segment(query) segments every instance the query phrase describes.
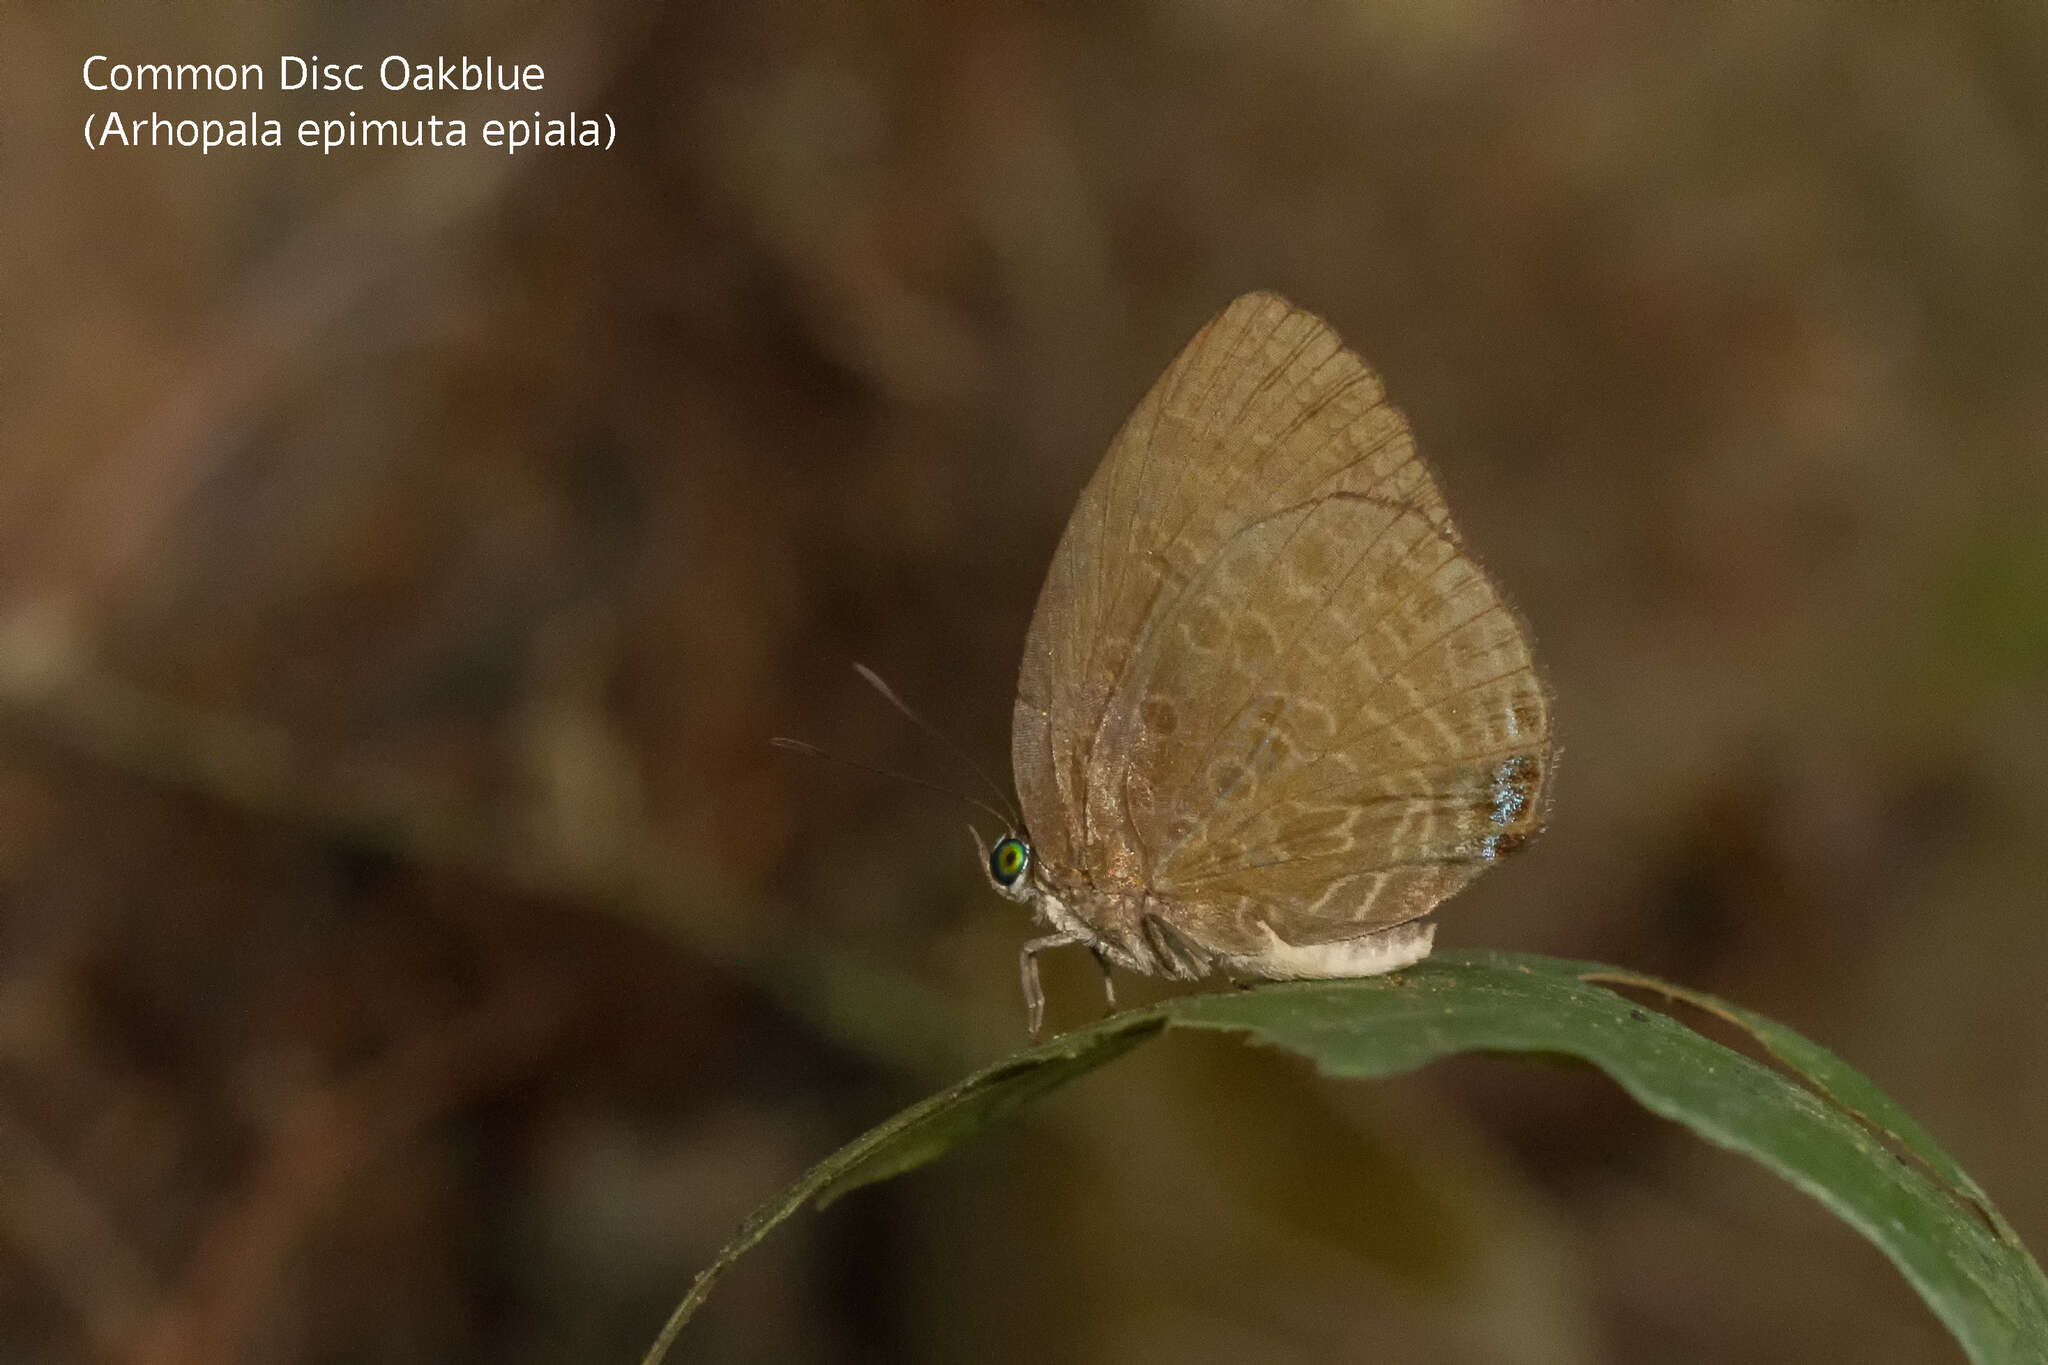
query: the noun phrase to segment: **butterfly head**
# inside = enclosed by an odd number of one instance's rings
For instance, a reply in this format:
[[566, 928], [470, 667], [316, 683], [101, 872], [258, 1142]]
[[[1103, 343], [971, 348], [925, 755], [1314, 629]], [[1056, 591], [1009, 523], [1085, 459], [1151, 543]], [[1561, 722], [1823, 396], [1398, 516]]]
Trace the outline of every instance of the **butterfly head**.
[[1095, 941], [1097, 935], [1068, 909], [1066, 889], [1050, 877], [1025, 834], [1007, 832], [987, 846], [983, 865], [994, 889], [1005, 898], [1028, 907], [1038, 920], [1070, 936], [1066, 941]]
[[1031, 869], [1032, 851], [1029, 843], [1018, 835], [1005, 833], [990, 847], [987, 860], [988, 873], [997, 891], [1012, 899], [1027, 900], [1027, 877]]

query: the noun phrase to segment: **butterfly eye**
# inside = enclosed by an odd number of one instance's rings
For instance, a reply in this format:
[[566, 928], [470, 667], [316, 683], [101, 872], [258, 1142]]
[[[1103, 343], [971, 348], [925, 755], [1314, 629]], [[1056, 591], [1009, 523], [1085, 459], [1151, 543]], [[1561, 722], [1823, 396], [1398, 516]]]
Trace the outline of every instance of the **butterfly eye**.
[[1023, 874], [1029, 861], [1029, 847], [1021, 840], [1013, 836], [1005, 836], [996, 843], [990, 854], [990, 872], [999, 885], [1006, 887], [1014, 885]]

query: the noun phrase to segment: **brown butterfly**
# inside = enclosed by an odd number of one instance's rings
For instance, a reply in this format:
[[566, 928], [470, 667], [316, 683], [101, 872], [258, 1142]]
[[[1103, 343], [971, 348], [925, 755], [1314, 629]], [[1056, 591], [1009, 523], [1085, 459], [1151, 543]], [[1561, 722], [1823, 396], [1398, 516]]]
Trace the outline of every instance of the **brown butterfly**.
[[1043, 1020], [1037, 954], [1084, 943], [1109, 967], [1190, 980], [1212, 971], [1267, 978], [1364, 976], [1398, 969], [1428, 955], [1434, 928], [1420, 917], [1540, 831], [1552, 756], [1548, 700], [1521, 623], [1465, 549], [1406, 422], [1371, 369], [1320, 319], [1267, 292], [1239, 297], [1192, 339], [1124, 425], [1083, 493], [1058, 546], [1029, 630], [1013, 717], [1012, 759], [1025, 825], [987, 848], [990, 879], [1052, 931], [1023, 945], [1020, 964], [1032, 1033]]

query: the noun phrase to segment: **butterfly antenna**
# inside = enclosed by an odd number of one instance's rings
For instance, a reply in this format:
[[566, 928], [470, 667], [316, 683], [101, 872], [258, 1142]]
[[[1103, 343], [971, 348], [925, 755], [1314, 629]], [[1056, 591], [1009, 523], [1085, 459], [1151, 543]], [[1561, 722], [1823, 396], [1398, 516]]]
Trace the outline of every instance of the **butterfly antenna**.
[[[869, 774], [892, 779], [963, 801], [1002, 821], [1011, 821], [1010, 816], [976, 797], [918, 777], [835, 755], [805, 741], [776, 735], [768, 742], [775, 748], [832, 763]], [[1008, 824], [1008, 828], [1017, 828], [1016, 824]]]
[[866, 666], [857, 662], [853, 666], [857, 674], [898, 711], [972, 771], [1008, 812], [1009, 830], [1020, 831], [1024, 828], [1021, 814], [1000, 787], [971, 755], [901, 699], [878, 674]]

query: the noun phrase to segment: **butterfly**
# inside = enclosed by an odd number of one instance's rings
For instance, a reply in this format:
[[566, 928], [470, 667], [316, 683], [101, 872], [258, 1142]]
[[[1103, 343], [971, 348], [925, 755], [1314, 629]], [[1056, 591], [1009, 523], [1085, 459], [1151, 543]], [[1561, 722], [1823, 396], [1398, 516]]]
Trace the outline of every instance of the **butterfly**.
[[1055, 947], [1086, 945], [1109, 968], [1190, 980], [1214, 971], [1265, 979], [1383, 974], [1423, 959], [1433, 942], [1429, 911], [1541, 831], [1553, 755], [1548, 698], [1521, 622], [1465, 548], [1403, 415], [1388, 402], [1381, 379], [1319, 318], [1268, 292], [1238, 297], [1190, 341], [1118, 432], [1065, 527], [1029, 627], [1013, 714], [1012, 757], [1022, 825], [985, 845], [987, 873], [998, 892], [1027, 906], [1048, 932], [1022, 945], [1020, 965], [1031, 1033], [1040, 1032], [1044, 1003], [1037, 957]]

